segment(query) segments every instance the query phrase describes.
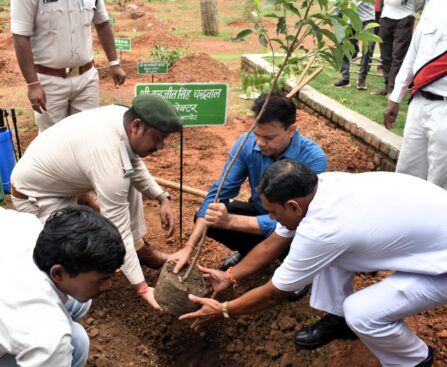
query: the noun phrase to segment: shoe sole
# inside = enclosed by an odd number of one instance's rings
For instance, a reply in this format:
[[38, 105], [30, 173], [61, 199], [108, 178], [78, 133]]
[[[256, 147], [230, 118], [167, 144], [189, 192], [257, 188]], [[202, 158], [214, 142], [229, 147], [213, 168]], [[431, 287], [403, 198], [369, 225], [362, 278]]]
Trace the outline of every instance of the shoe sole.
[[352, 85], [350, 84], [337, 86], [333, 84], [332, 85], [333, 87], [340, 88], [344, 88], [349, 87]]
[[335, 339], [330, 340], [323, 342], [304, 343], [298, 342], [295, 339], [295, 346], [297, 350], [302, 349], [307, 349], [311, 350], [319, 348], [333, 341], [338, 340], [356, 340], [359, 338], [356, 336], [343, 336]]

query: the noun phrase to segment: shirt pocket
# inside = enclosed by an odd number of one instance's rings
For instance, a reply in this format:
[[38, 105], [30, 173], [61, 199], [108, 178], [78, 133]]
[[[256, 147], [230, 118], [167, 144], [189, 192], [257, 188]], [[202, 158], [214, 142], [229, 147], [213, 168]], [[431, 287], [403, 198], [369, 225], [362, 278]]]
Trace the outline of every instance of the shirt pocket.
[[84, 26], [91, 27], [91, 26], [96, 9], [96, 1], [94, 0], [83, 0], [84, 6], [84, 7], [81, 13], [82, 13], [82, 23]]
[[429, 58], [427, 61], [433, 57], [437, 55], [438, 44], [442, 35], [442, 29], [440, 29], [439, 24], [433, 21], [425, 20], [423, 24], [421, 24], [421, 39], [419, 43], [419, 48], [418, 53], [425, 56]]
[[38, 12], [36, 18], [36, 24], [37, 26], [52, 32], [55, 32], [62, 27], [64, 22], [63, 18], [64, 14], [64, 10], [62, 0], [57, 1], [44, 3], [39, 1], [39, 5]]

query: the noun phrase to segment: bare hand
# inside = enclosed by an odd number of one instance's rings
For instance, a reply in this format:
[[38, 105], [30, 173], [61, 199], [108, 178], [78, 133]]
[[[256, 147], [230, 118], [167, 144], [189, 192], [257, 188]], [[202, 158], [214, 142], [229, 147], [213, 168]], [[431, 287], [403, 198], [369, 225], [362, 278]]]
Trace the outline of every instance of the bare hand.
[[213, 299], [207, 298], [203, 298], [192, 295], [189, 295], [189, 299], [194, 302], [199, 303], [203, 305], [199, 310], [188, 314], [180, 315], [179, 320], [193, 319], [193, 323], [191, 324], [191, 328], [197, 332], [201, 330], [204, 326], [213, 322], [218, 319], [223, 317], [222, 304], [217, 301]]
[[169, 198], [165, 198], [162, 202], [160, 208], [161, 227], [166, 231], [167, 231], [167, 237], [170, 237], [174, 232], [174, 227], [175, 223], [174, 214], [170, 206]]
[[215, 269], [212, 269], [197, 265], [198, 269], [201, 271], [204, 278], [209, 281], [213, 289], [213, 293], [211, 298], [213, 298], [220, 292], [230, 287], [231, 283], [226, 274], [226, 272]]
[[156, 310], [161, 311], [162, 311], [162, 309], [155, 299], [154, 294], [154, 288], [150, 287], [147, 289], [149, 290], [140, 296], [144, 299], [144, 301], [147, 303]]
[[46, 95], [40, 83], [39, 83], [28, 86], [28, 96], [29, 100], [31, 103], [33, 110], [41, 114], [45, 111], [47, 111], [46, 106], [47, 100]]
[[221, 203], [210, 203], [208, 207], [204, 218], [207, 224], [215, 228], [228, 229], [229, 225], [230, 219], [227, 209], [225, 205]]
[[385, 110], [384, 113], [384, 123], [387, 129], [392, 129], [395, 125], [395, 121], [399, 112], [400, 107], [399, 103], [394, 102], [390, 100], [389, 99], [388, 105]]
[[120, 86], [118, 85], [123, 85], [125, 81], [127, 75], [125, 71], [119, 66], [115, 66], [110, 68], [110, 71], [116, 87]]
[[169, 262], [175, 262], [176, 264], [173, 270], [173, 273], [176, 274], [183, 268], [183, 266], [187, 263], [193, 249], [193, 247], [191, 246], [187, 246], [187, 245], [178, 251], [170, 255], [167, 260]]

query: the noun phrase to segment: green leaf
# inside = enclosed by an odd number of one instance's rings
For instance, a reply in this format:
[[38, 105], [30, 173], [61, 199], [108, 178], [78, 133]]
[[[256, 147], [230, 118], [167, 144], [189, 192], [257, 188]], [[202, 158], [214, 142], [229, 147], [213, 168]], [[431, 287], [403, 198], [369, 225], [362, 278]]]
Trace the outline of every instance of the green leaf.
[[382, 43], [382, 39], [377, 35], [369, 31], [364, 31], [354, 35], [354, 37], [355, 39], [360, 40], [366, 42], [373, 42]]
[[279, 17], [280, 16], [275, 13], [267, 13], [263, 15], [264, 17], [279, 18]]
[[287, 34], [287, 26], [285, 17], [282, 16], [278, 18], [278, 20], [276, 30], [277, 34]]
[[346, 15], [349, 19], [351, 25], [355, 32], [360, 32], [362, 29], [362, 21], [361, 21], [357, 12], [351, 9], [345, 8], [347, 9], [342, 9], [342, 14]]
[[318, 0], [318, 1], [320, 8], [325, 9], [329, 8], [328, 7], [328, 0]]
[[375, 22], [370, 22], [372, 23], [368, 23], [363, 29], [365, 31], [371, 29], [376, 28], [380, 26], [380, 24]]
[[273, 42], [278, 43], [280, 45], [284, 45], [284, 43], [281, 39], [277, 38], [271, 38], [270, 41]]
[[236, 35], [235, 40], [240, 41], [242, 40], [249, 35], [253, 33], [252, 30], [248, 29], [245, 29], [241, 31]]
[[266, 37], [264, 33], [262, 33], [258, 35], [258, 39], [261, 45], [265, 47], [268, 47], [268, 42]]
[[277, 3], [279, 1], [277, 0], [265, 0], [264, 4], [263, 5], [262, 10], [264, 10]]
[[331, 21], [334, 28], [336, 40], [337, 40], [337, 43], [341, 43], [344, 38], [345, 38], [346, 30], [347, 27], [340, 24], [340, 23], [337, 19], [333, 18]]
[[320, 33], [327, 37], [329, 40], [335, 44], [339, 43], [338, 42], [336, 37], [334, 33], [327, 29], [319, 28], [321, 29], [315, 30], [315, 31]]
[[291, 3], [286, 2], [282, 4], [284, 5], [284, 7], [289, 11], [296, 15], [296, 16], [301, 17], [301, 15], [298, 9]]

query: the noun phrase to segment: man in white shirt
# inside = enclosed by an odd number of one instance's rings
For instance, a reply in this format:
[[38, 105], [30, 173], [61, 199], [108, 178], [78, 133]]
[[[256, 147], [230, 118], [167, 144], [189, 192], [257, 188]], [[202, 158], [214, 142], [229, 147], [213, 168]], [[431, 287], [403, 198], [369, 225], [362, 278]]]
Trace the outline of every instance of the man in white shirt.
[[399, 111], [399, 106], [409, 86], [412, 87], [411, 92], [412, 97], [409, 105], [402, 144], [396, 168], [397, 172], [409, 174], [419, 177], [447, 189], [447, 22], [445, 16], [447, 12], [447, 2], [443, 0], [429, 0], [422, 14], [421, 19], [416, 29], [409, 49], [396, 80], [395, 87], [389, 98], [388, 105], [384, 113], [384, 121], [387, 128], [393, 128]]
[[373, 93], [386, 95], [393, 90], [396, 76], [400, 68], [411, 41], [415, 18], [416, 11], [421, 0], [384, 0], [380, 21], [379, 35], [383, 41], [380, 45], [381, 57], [385, 87]]
[[11, 29], [18, 63], [28, 87], [28, 98], [35, 113], [36, 124], [41, 132], [68, 116], [92, 108], [99, 107], [99, 75], [94, 65], [92, 41], [92, 23], [95, 26], [99, 41], [109, 61], [111, 75], [116, 85], [124, 84], [126, 73], [122, 70], [116, 51], [112, 30], [104, 0], [11, 0]]
[[[191, 296], [191, 299], [205, 305], [198, 311], [181, 317], [181, 319], [197, 318], [191, 326], [196, 329], [215, 319], [256, 312], [276, 304], [295, 289], [312, 282], [311, 306], [330, 313], [315, 324], [299, 330], [294, 337], [297, 347], [313, 349], [339, 338], [358, 338], [374, 353], [384, 366], [431, 366], [434, 352], [403, 322], [404, 318], [447, 303], [447, 192], [437, 186], [412, 176], [383, 172], [355, 174], [332, 172], [316, 175], [306, 167], [290, 160], [281, 160], [269, 167], [257, 188], [264, 206], [271, 216], [279, 222], [276, 231], [235, 266], [230, 274], [211, 269], [201, 268], [206, 277], [210, 279], [216, 292], [226, 288], [265, 266], [273, 255], [291, 242], [290, 252], [280, 267], [276, 270], [272, 280], [234, 300], [222, 304], [215, 300]], [[380, 270], [395, 270], [394, 274], [375, 284], [353, 294], [352, 280], [356, 272], [371, 272]]]
[[54, 213], [43, 226], [35, 216], [0, 208], [0, 230], [2, 237], [0, 244], [0, 346], [0, 367], [20, 367], [83, 367], [87, 361], [89, 346], [88, 335], [82, 326], [77, 322], [88, 312], [92, 299], [111, 287], [111, 277], [124, 261], [125, 251], [124, 244], [116, 227], [98, 213], [88, 208], [63, 208]]
[[119, 105], [112, 105], [84, 111], [68, 117], [40, 134], [30, 145], [24, 155], [14, 168], [11, 177], [11, 190], [13, 204], [18, 211], [33, 213], [43, 222], [53, 210], [67, 206], [76, 205], [78, 195], [94, 189], [98, 196], [101, 214], [112, 221], [119, 229], [126, 247], [126, 257], [122, 270], [139, 295], [148, 303], [154, 307], [153, 288], [149, 288], [144, 278], [140, 263], [158, 269], [167, 259], [168, 255], [151, 249], [144, 240], [146, 229], [142, 198], [142, 194], [159, 202], [162, 228], [170, 235], [174, 232], [174, 216], [169, 201], [169, 195], [154, 180], [141, 158], [163, 148], [164, 141], [170, 134], [181, 129], [181, 122], [173, 106], [158, 95], [142, 95], [134, 98], [131, 108]]

